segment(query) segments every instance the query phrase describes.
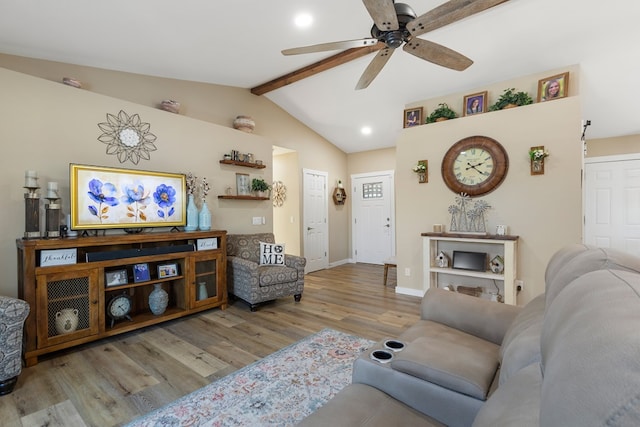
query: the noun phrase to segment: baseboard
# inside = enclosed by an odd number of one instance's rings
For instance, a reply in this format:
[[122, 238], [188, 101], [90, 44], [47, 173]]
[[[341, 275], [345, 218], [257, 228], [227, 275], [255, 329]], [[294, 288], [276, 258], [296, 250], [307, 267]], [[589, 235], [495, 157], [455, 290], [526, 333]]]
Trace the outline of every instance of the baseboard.
[[354, 263], [352, 259], [345, 259], [338, 261], [329, 263], [328, 266], [328, 268], [333, 268], [342, 265], [347, 264]]
[[396, 286], [395, 291], [396, 293], [405, 295], [414, 296], [422, 298], [424, 296], [425, 292], [421, 290], [411, 288], [397, 287]]

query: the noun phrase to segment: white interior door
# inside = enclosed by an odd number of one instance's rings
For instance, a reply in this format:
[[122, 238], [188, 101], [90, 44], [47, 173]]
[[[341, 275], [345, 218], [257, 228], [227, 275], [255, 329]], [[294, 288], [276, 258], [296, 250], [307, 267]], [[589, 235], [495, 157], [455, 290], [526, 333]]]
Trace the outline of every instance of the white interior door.
[[353, 185], [352, 205], [353, 209], [353, 231], [354, 251], [353, 258], [358, 262], [377, 264], [383, 264], [386, 259], [395, 254], [395, 232], [393, 172], [379, 172], [379, 173], [355, 175], [351, 177]]
[[307, 261], [305, 269], [306, 273], [328, 268], [328, 226], [327, 222], [328, 212], [328, 192], [327, 188], [328, 174], [324, 172], [303, 169], [303, 187], [304, 191], [303, 202], [303, 217], [304, 255]]
[[635, 156], [616, 156], [587, 159], [585, 161], [585, 216], [584, 239], [587, 244], [618, 249], [635, 254], [640, 256], [640, 159]]

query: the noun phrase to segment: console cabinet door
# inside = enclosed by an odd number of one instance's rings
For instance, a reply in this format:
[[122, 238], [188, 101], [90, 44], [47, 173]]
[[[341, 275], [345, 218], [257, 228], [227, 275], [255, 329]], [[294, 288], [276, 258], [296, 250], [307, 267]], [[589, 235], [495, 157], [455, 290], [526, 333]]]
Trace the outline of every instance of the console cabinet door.
[[218, 251], [204, 251], [193, 253], [190, 258], [191, 296], [191, 308], [196, 308], [227, 301], [226, 283], [224, 279], [223, 269], [227, 266], [222, 265], [223, 255]]
[[99, 314], [98, 269], [91, 269], [51, 273], [37, 274], [37, 317], [37, 324], [38, 348], [43, 348], [97, 334], [99, 330]]

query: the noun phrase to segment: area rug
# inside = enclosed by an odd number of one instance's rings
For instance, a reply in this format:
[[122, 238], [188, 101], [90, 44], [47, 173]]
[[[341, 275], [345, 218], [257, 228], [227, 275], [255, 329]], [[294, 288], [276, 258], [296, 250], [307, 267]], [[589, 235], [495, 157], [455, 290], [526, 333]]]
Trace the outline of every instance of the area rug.
[[373, 345], [373, 341], [329, 329], [325, 329], [276, 352], [130, 423], [127, 427], [174, 426], [293, 426], [320, 407], [351, 382], [352, 364], [359, 354]]

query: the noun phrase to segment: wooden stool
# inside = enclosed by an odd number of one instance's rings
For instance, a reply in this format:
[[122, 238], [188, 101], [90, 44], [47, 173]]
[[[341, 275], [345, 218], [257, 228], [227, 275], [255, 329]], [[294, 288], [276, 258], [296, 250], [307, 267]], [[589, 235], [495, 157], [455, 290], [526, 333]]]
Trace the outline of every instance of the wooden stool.
[[393, 256], [385, 261], [384, 264], [384, 274], [383, 285], [387, 287], [387, 283], [388, 271], [390, 267], [397, 267], [396, 263], [396, 259], [395, 256]]

